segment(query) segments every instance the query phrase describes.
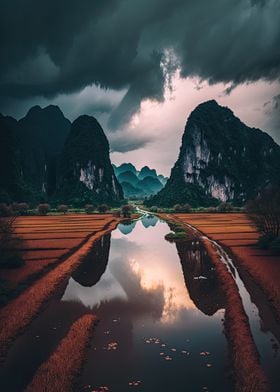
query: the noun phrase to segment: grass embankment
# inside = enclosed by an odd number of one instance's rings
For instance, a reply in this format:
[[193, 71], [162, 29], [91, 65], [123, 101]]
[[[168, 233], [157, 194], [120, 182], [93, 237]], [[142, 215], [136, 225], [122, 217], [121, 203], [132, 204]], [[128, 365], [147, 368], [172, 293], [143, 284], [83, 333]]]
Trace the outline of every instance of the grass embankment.
[[280, 320], [280, 256], [274, 250], [269, 250], [259, 249], [256, 244], [260, 237], [260, 234], [251, 220], [243, 213], [235, 213], [231, 214], [177, 214], [173, 216], [181, 222], [191, 224], [210, 238], [218, 242], [223, 246], [229, 249], [233, 256], [236, 264], [247, 272], [253, 280], [261, 289], [269, 300], [278, 320]]
[[227, 269], [226, 265], [222, 263], [216, 249], [212, 243], [207, 238], [202, 238], [203, 242], [206, 249], [211, 258], [222, 286], [226, 299], [225, 326], [226, 334], [230, 342], [230, 347], [236, 379], [236, 391], [245, 391], [264, 392], [269, 390], [267, 379], [260, 364], [259, 357], [251, 332], [248, 319], [243, 307], [242, 301], [235, 282], [233, 278]]
[[[261, 366], [258, 352], [253, 339], [250, 328], [248, 318], [243, 307], [242, 301], [236, 284], [233, 278], [227, 269], [226, 265], [221, 261], [217, 251], [209, 240], [204, 237], [203, 242], [212, 260], [226, 297], [225, 324], [225, 329], [228, 340], [229, 340], [236, 380], [236, 391], [265, 392], [269, 390], [267, 379]], [[163, 219], [180, 223], [189, 224], [195, 227], [203, 233], [207, 235], [211, 234], [210, 238], [217, 240], [221, 237], [224, 239], [233, 235], [237, 243], [236, 234], [244, 239], [248, 233], [250, 242], [253, 234], [255, 244], [258, 234], [244, 214], [230, 214], [231, 218], [226, 214], [215, 215], [209, 214], [201, 215], [197, 216], [193, 214], [177, 214], [175, 215], [161, 215]], [[240, 236], [239, 232], [241, 227], [243, 227], [243, 232]], [[216, 237], [212, 236], [216, 233]]]
[[11, 343], [20, 332], [30, 323], [33, 318], [40, 310], [45, 302], [52, 296], [62, 283], [66, 280], [82, 261], [93, 245], [100, 237], [114, 229], [119, 222], [119, 219], [112, 219], [107, 225], [106, 229], [100, 231], [92, 236], [74, 253], [66, 260], [37, 281], [30, 287], [21, 294], [2, 309], [0, 311], [0, 357], [5, 356]]
[[68, 333], [60, 343], [58, 347], [48, 360], [41, 365], [37, 371], [32, 381], [27, 388], [25, 392], [68, 392], [73, 391], [76, 380], [80, 373], [85, 356], [87, 346], [92, 335], [94, 323], [96, 322], [95, 316], [88, 314], [75, 321]]

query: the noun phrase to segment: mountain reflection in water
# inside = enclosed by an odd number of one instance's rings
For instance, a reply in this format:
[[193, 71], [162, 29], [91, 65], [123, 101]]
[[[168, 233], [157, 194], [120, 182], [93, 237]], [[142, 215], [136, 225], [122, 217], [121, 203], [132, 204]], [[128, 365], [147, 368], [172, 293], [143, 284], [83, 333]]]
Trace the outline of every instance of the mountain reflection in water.
[[[187, 376], [190, 390], [197, 391], [206, 386], [211, 390], [219, 391], [232, 390], [224, 368], [227, 361], [226, 344], [221, 320], [223, 316], [223, 300], [217, 280], [209, 258], [199, 244], [185, 243], [171, 244], [163, 239], [169, 230], [168, 225], [153, 216], [146, 216], [140, 221], [129, 224], [120, 224], [110, 237], [105, 238], [97, 246], [70, 279], [61, 301], [70, 303], [77, 302], [89, 309], [102, 320], [96, 329], [81, 378], [78, 390], [97, 390], [101, 386], [107, 386], [110, 391], [128, 391], [131, 380], [141, 380], [137, 390], [146, 391], [158, 390], [163, 391], [184, 390]], [[207, 360], [199, 354], [208, 351], [212, 358]], [[194, 279], [199, 276], [203, 276], [208, 279]], [[113, 342], [115, 350], [110, 350]]]
[[220, 309], [225, 309], [225, 298], [223, 293], [215, 270], [213, 267], [211, 260], [209, 256], [203, 247], [200, 240], [196, 240], [181, 241], [176, 243], [177, 250], [181, 261], [185, 283], [189, 293], [190, 297], [193, 301], [198, 309], [199, 309], [205, 314], [210, 316], [216, 313]]

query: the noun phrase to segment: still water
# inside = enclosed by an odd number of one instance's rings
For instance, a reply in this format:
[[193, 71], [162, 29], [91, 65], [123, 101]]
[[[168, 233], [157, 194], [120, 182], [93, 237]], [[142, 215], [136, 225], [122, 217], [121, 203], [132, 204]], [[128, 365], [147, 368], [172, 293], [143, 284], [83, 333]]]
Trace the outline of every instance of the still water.
[[[144, 216], [142, 220], [125, 225], [121, 224], [112, 234], [109, 246], [100, 247], [106, 251], [99, 253], [98, 264], [90, 259], [79, 268], [69, 281], [61, 301], [79, 303], [95, 312], [101, 321], [95, 331], [77, 390], [92, 391], [124, 391], [128, 390], [151, 391], [231, 391], [231, 384], [229, 380], [227, 344], [223, 331], [224, 301], [211, 261], [197, 240], [171, 244], [163, 238], [170, 230], [167, 224], [154, 217]], [[102, 240], [108, 242], [108, 237]]]
[[79, 382], [75, 387], [75, 392], [86, 391], [104, 391], [123, 392], [132, 390], [149, 392], [212, 391], [232, 391], [232, 385], [226, 338], [223, 331], [224, 299], [210, 259], [197, 238], [175, 244], [168, 243], [164, 238], [171, 228], [165, 223], [152, 216], [145, 216], [140, 220], [125, 225], [121, 223], [118, 228], [98, 241], [81, 264], [40, 314], [14, 343], [0, 372], [0, 390], [12, 392], [22, 392], [30, 382], [39, 366], [48, 359], [74, 322], [85, 313], [92, 312], [101, 320], [95, 328]]

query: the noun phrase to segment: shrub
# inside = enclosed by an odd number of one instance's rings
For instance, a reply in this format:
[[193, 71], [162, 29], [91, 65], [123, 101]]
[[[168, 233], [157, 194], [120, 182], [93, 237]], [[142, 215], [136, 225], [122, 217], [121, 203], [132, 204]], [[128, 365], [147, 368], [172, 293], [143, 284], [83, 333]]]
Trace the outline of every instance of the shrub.
[[94, 205], [90, 204], [86, 204], [85, 207], [86, 214], [87, 213], [92, 213], [93, 212], [95, 208], [94, 209]]
[[64, 204], [62, 204], [58, 206], [57, 209], [58, 211], [64, 213], [62, 214], [66, 214], [66, 213], [68, 210], [68, 206]]
[[182, 212], [187, 213], [191, 212], [191, 206], [187, 203], [185, 204], [178, 204], [174, 205], [174, 211], [177, 212]]
[[225, 202], [223, 202], [218, 205], [217, 210], [219, 212], [229, 212], [233, 211], [233, 207], [231, 203]]
[[165, 235], [165, 239], [170, 242], [186, 240], [187, 238], [188, 237], [186, 232], [184, 231], [179, 231], [174, 233], [172, 232], [171, 232]]
[[50, 208], [49, 204], [45, 203], [41, 203], [43, 204], [39, 204], [37, 210], [38, 210], [38, 214], [41, 215], [47, 215], [48, 211], [49, 213]]
[[109, 209], [108, 205], [106, 204], [102, 204], [98, 206], [97, 209], [100, 213], [106, 213]]
[[27, 215], [29, 207], [29, 205], [27, 203], [23, 202], [22, 203], [18, 203], [16, 207], [17, 211], [20, 215]]
[[133, 208], [132, 206], [127, 204], [128, 205], [123, 205], [121, 208], [121, 210], [123, 217], [128, 218], [132, 217], [131, 216], [131, 215]]
[[271, 233], [275, 237], [280, 237], [280, 187], [263, 190], [261, 193], [255, 200], [248, 202], [246, 206], [246, 210], [249, 215], [256, 224], [259, 230], [263, 233]]
[[0, 268], [16, 268], [24, 264], [24, 262], [20, 254], [17, 249], [18, 239], [13, 236], [14, 232], [14, 228], [16, 217], [12, 217], [4, 219], [0, 219]]
[[115, 217], [121, 217], [121, 212], [122, 211], [118, 210], [114, 212], [113, 215]]
[[12, 208], [6, 204], [4, 203], [0, 203], [0, 216], [4, 217], [11, 216], [12, 214]]
[[150, 207], [150, 212], [152, 212], [157, 213], [158, 211], [158, 207], [157, 206], [154, 206]]
[[216, 207], [208, 207], [206, 210], [207, 213], [216, 213], [217, 211]]
[[275, 250], [280, 251], [280, 237], [276, 237], [278, 238], [273, 239], [270, 244], [270, 248]]
[[276, 237], [271, 233], [264, 233], [259, 239], [257, 245], [262, 249], [267, 249], [269, 248], [271, 243], [275, 240]]

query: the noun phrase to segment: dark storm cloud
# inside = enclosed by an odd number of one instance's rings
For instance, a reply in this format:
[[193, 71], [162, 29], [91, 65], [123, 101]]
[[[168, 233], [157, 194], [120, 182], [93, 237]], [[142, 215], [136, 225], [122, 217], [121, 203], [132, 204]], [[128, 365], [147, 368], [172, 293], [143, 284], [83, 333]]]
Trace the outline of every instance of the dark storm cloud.
[[274, 80], [279, 78], [280, 48], [280, 2], [276, 0], [178, 0], [84, 0], [80, 2], [76, 0], [51, 0], [44, 2], [33, 0], [1, 0], [0, 13], [0, 43], [1, 51], [0, 74], [0, 105], [9, 98], [30, 99], [35, 96], [53, 97], [62, 93], [73, 93], [92, 83], [109, 89], [128, 89], [126, 94], [117, 108], [113, 111], [109, 123], [112, 128], [119, 128], [139, 107], [142, 100], [146, 98], [162, 101], [165, 86], [178, 65], [182, 77], [197, 76], [212, 83], [223, 82], [235, 85], [260, 79]]

